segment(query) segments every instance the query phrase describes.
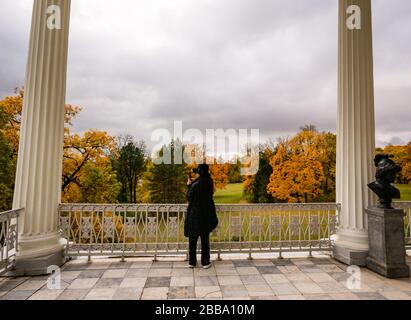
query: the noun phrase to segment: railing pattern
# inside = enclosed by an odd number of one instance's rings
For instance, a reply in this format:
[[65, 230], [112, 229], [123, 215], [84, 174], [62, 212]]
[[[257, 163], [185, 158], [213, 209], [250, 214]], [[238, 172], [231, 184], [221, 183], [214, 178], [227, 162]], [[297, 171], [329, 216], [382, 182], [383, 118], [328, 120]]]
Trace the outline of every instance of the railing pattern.
[[17, 251], [18, 231], [18, 218], [22, 210], [14, 210], [0, 213], [0, 274], [6, 273], [8, 271], [13, 268], [14, 264], [15, 255]]
[[394, 207], [399, 209], [403, 209], [405, 212], [404, 225], [405, 223], [405, 242], [406, 248], [411, 250], [411, 201], [397, 201], [399, 202], [394, 202]]
[[[187, 240], [184, 236], [184, 220], [187, 205], [155, 204], [114, 205], [65, 204], [60, 206], [60, 227], [63, 237], [67, 239], [67, 252], [68, 256], [118, 255], [122, 256], [143, 255], [175, 254], [187, 252]], [[331, 236], [335, 234], [339, 209], [339, 204], [321, 203], [323, 204], [257, 204], [235, 205], [218, 205], [217, 210], [219, 221], [219, 227], [211, 234], [211, 251], [219, 255], [226, 252], [251, 254], [258, 252], [280, 252], [303, 251], [330, 251], [332, 243]]]

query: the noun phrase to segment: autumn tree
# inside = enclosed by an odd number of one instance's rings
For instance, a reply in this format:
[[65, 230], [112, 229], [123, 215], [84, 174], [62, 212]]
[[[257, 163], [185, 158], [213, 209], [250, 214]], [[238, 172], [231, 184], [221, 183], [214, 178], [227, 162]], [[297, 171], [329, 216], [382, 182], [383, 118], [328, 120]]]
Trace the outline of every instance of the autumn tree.
[[[10, 148], [11, 156], [7, 155], [7, 166], [3, 166], [4, 170], [2, 170], [3, 174], [7, 173], [10, 176], [6, 179], [12, 182], [9, 188], [11, 191], [4, 190], [0, 193], [8, 199], [11, 199], [13, 191], [13, 186], [18, 154], [21, 122], [22, 113], [24, 96], [24, 92], [23, 88], [18, 88], [14, 90], [15, 95], [6, 97], [0, 101], [0, 112], [2, 115], [2, 124], [1, 133]], [[80, 108], [69, 105], [65, 105], [65, 124], [67, 129], [71, 125], [71, 121], [80, 110]], [[11, 207], [11, 200], [8, 200], [8, 207]], [[3, 157], [6, 157], [5, 151], [2, 152]]]
[[5, 211], [11, 209], [12, 204], [13, 190], [14, 180], [15, 164], [13, 160], [13, 147], [6, 138], [4, 132], [5, 125], [7, 118], [0, 108], [0, 169], [0, 212]]
[[70, 184], [79, 184], [79, 178], [85, 165], [89, 162], [95, 163], [96, 165], [105, 166], [112, 165], [109, 156], [115, 149], [115, 139], [103, 131], [89, 130], [82, 135], [78, 134], [71, 134], [67, 130], [64, 141], [63, 172], [63, 179], [62, 190], [63, 192], [68, 188]]
[[403, 146], [399, 146], [389, 145], [384, 148], [379, 150], [377, 148], [377, 153], [382, 153], [389, 154], [394, 156], [393, 160], [399, 164], [402, 168], [402, 170], [397, 176], [397, 183], [403, 184], [407, 184], [411, 182], [411, 142], [407, 143], [409, 144]]
[[275, 155], [271, 159], [270, 163], [273, 170], [267, 190], [273, 197], [289, 202], [307, 202], [317, 197], [324, 192], [321, 188], [324, 178], [323, 166], [321, 162], [321, 155], [319, 149], [319, 141], [317, 132], [309, 130], [299, 132], [293, 139], [284, 139], [279, 142]]
[[13, 154], [16, 160], [18, 152], [21, 121], [22, 109], [23, 105], [24, 91], [22, 88], [16, 88], [14, 92], [16, 94], [13, 96], [8, 96], [0, 101], [0, 110], [3, 114], [3, 126], [2, 131], [5, 138], [11, 146]]
[[213, 180], [215, 190], [219, 190], [223, 189], [228, 185], [229, 181], [229, 174], [231, 166], [231, 164], [229, 163], [224, 163], [220, 164], [218, 163], [214, 163], [209, 166], [210, 168], [210, 174]]
[[0, 101], [0, 164], [1, 168], [0, 173], [0, 211], [9, 210], [12, 206], [12, 202], [14, 186], [14, 182], [16, 169], [19, 144], [19, 139], [23, 98], [24, 91], [18, 88], [15, 91], [15, 95], [6, 97]]
[[324, 178], [322, 184], [321, 188], [323, 192], [317, 200], [320, 202], [336, 202], [336, 135], [332, 133], [323, 132], [318, 134], [318, 147], [319, 159], [322, 165]]
[[[24, 88], [15, 88], [15, 96], [8, 96], [0, 101], [0, 108], [5, 118], [4, 128], [2, 130], [5, 137], [12, 147], [13, 153], [17, 160], [18, 149], [19, 147], [20, 130], [24, 95]], [[65, 131], [72, 125], [72, 121], [82, 109], [78, 107], [69, 104], [65, 104]]]

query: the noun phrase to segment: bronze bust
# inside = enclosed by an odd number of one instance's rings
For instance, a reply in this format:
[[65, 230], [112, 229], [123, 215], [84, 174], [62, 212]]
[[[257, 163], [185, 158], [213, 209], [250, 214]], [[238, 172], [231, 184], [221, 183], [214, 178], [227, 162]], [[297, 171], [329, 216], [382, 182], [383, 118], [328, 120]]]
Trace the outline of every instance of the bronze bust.
[[400, 191], [391, 184], [395, 182], [396, 176], [402, 169], [401, 166], [398, 165], [392, 160], [393, 156], [385, 154], [377, 154], [374, 160], [375, 166], [377, 167], [376, 174], [376, 181], [367, 185], [379, 198], [379, 208], [386, 209], [394, 209], [391, 204], [392, 204], [392, 199], [400, 199]]

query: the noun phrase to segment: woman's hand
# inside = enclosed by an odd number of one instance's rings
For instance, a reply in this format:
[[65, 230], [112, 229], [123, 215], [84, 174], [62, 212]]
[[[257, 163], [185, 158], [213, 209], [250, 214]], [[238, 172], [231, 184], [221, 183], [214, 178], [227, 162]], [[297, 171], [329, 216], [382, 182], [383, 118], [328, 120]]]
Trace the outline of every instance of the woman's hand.
[[190, 186], [192, 183], [192, 181], [190, 177], [189, 177], [187, 181], [187, 186]]

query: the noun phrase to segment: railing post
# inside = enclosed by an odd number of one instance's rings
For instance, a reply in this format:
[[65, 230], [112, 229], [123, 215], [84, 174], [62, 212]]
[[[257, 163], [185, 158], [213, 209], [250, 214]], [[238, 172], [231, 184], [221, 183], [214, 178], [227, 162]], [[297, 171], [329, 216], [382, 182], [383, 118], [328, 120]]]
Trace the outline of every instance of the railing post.
[[282, 227], [283, 221], [283, 210], [281, 207], [280, 216], [279, 233], [279, 247], [280, 245], [279, 251], [279, 255], [278, 259], [283, 259], [282, 252], [282, 233], [283, 225]]
[[155, 245], [155, 253], [154, 255], [153, 262], [158, 262], [157, 255], [158, 245], [158, 241], [159, 217], [159, 210], [157, 206], [156, 215], [156, 228], [155, 232], [156, 236]]
[[0, 274], [5, 273], [15, 268], [16, 259], [16, 255], [18, 251], [18, 219], [21, 214], [23, 210], [13, 210], [2, 213], [0, 213], [0, 241], [2, 241], [0, 244]]
[[220, 247], [217, 255], [217, 261], [222, 261], [221, 254], [221, 249]]

